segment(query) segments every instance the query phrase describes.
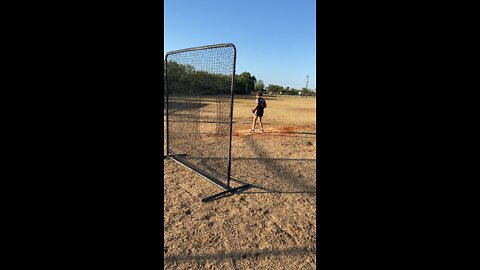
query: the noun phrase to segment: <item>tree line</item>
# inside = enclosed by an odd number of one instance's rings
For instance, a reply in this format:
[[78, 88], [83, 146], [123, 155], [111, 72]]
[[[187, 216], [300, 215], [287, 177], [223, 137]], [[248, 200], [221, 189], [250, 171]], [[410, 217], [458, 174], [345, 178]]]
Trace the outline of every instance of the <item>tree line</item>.
[[[183, 91], [192, 91], [201, 92], [207, 94], [211, 92], [217, 93], [230, 90], [224, 86], [231, 84], [231, 75], [215, 74], [200, 70], [196, 70], [192, 65], [179, 64], [173, 61], [168, 61], [168, 67], [169, 77], [173, 81], [175, 81], [174, 87], [182, 90]], [[267, 87], [262, 80], [259, 80], [249, 72], [244, 72], [239, 75], [235, 73], [235, 83], [234, 94], [248, 94], [260, 91], [268, 94], [285, 95], [307, 95], [309, 96], [316, 95], [316, 92], [305, 88], [299, 89], [284, 87], [279, 85], [269, 84]]]

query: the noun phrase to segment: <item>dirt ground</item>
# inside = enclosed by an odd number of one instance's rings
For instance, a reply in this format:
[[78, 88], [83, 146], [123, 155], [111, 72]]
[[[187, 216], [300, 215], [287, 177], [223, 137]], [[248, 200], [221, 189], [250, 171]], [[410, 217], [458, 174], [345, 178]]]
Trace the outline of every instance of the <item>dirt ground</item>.
[[220, 189], [196, 174], [171, 160], [164, 160], [164, 269], [312, 269], [316, 269], [316, 98], [310, 97], [280, 96], [265, 96], [268, 105], [264, 117], [265, 133], [249, 134], [252, 118], [251, 110], [255, 105], [255, 96], [236, 96], [234, 107], [234, 117], [232, 151], [232, 181], [236, 184], [249, 183], [253, 186], [244, 192], [207, 203], [200, 202], [203, 197], [220, 192]]

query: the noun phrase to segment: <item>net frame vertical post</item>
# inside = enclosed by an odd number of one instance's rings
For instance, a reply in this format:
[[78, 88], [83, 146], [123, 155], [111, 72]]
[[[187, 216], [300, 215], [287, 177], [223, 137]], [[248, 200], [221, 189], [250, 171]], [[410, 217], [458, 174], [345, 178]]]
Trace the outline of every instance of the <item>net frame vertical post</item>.
[[167, 63], [168, 59], [168, 54], [167, 54], [164, 62], [165, 74], [165, 83], [164, 87], [165, 91], [165, 95], [166, 115], [166, 154], [164, 157], [164, 158], [168, 158], [169, 156], [169, 122], [168, 99], [168, 86], [167, 88], [168, 82], [167, 83], [168, 77], [168, 67]]
[[228, 190], [230, 190], [231, 172], [232, 152], [232, 147], [233, 127], [233, 119], [234, 99], [235, 80], [236, 68], [236, 48], [232, 43], [233, 51], [233, 73], [231, 87], [231, 99], [230, 120], [230, 131], [229, 146], [228, 163], [227, 184]]

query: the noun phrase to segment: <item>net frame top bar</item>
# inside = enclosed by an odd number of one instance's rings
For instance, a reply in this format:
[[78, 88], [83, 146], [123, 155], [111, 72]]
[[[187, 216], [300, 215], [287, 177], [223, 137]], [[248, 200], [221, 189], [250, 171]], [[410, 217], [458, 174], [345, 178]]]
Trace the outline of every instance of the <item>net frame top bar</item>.
[[166, 57], [166, 61], [168, 57], [170, 55], [186, 52], [201, 50], [218, 48], [225, 47], [233, 47], [234, 51], [234, 53], [236, 52], [236, 48], [234, 44], [232, 43], [224, 43], [220, 44], [212, 45], [196, 47], [185, 49], [177, 50], [169, 52], [167, 52]]

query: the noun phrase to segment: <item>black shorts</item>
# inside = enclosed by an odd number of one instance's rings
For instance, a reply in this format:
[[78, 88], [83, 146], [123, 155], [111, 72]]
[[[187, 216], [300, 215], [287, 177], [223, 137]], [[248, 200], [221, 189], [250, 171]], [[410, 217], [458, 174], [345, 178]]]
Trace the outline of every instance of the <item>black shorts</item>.
[[264, 112], [263, 108], [262, 110], [257, 109], [255, 115], [259, 117], [263, 117]]

